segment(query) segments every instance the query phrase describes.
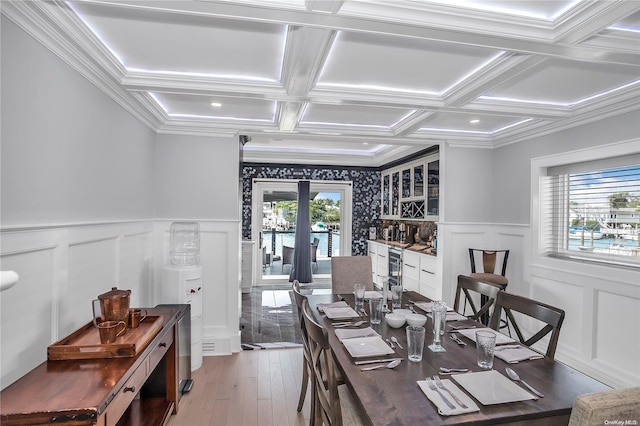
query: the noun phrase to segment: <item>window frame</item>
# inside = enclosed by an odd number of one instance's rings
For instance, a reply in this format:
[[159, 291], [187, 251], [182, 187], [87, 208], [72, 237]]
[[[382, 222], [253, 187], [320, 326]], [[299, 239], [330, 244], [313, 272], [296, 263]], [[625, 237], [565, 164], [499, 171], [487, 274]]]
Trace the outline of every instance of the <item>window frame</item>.
[[593, 162], [606, 165], [609, 158], [640, 154], [640, 138], [626, 141], [542, 157], [531, 159], [531, 190], [532, 202], [531, 206], [532, 230], [532, 254], [536, 260], [542, 263], [549, 261], [571, 261], [584, 262], [605, 267], [640, 269], [640, 260], [630, 256], [622, 256], [598, 255], [594, 253], [584, 253], [577, 251], [562, 250], [558, 252], [548, 250], [549, 244], [548, 240], [551, 235], [559, 232], [558, 226], [565, 227], [560, 218], [554, 218], [549, 209], [563, 210], [565, 200], [559, 201], [553, 198], [553, 203], [544, 202], [550, 199], [550, 186], [543, 181], [550, 179], [551, 171], [555, 173], [558, 169], [566, 167], [570, 169], [575, 164]]

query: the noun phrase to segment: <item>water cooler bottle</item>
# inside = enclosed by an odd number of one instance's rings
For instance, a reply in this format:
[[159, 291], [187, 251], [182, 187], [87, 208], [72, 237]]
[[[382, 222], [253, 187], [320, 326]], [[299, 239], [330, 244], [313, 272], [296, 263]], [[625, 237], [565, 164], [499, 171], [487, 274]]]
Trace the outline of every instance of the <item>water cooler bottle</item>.
[[162, 287], [162, 302], [166, 304], [189, 304], [191, 319], [191, 370], [196, 371], [202, 364], [203, 355], [202, 344], [202, 330], [203, 326], [202, 317], [203, 308], [202, 303], [202, 267], [198, 266], [200, 253], [200, 237], [199, 224], [192, 222], [174, 222], [171, 226], [170, 249], [170, 259], [171, 265], [163, 268]]

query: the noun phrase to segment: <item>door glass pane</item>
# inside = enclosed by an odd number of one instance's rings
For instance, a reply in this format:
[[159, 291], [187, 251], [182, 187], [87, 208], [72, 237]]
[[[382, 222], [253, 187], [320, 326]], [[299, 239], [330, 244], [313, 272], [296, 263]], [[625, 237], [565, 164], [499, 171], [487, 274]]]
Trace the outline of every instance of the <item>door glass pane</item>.
[[290, 249], [288, 252], [286, 247], [293, 248], [295, 239], [295, 225], [297, 210], [297, 192], [282, 190], [267, 190], [263, 192], [261, 244], [262, 250], [263, 276], [279, 276], [288, 275], [291, 271], [291, 262]]
[[[297, 191], [288, 191], [284, 187], [283, 190], [265, 190], [261, 193], [263, 197], [262, 212], [262, 224], [260, 245], [262, 257], [262, 281], [279, 281], [288, 280], [292, 265], [291, 252], [295, 244], [297, 203]], [[342, 219], [341, 214], [343, 191], [324, 192], [312, 183], [310, 189], [310, 202], [309, 206], [311, 231], [309, 238], [311, 249], [312, 272], [314, 276], [328, 276], [331, 272], [330, 265], [332, 256], [341, 255], [341, 229]]]

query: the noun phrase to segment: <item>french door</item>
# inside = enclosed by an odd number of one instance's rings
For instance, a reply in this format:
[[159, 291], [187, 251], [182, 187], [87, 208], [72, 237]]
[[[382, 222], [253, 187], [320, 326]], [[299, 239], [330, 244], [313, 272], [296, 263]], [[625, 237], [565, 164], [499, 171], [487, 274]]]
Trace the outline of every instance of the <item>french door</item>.
[[[295, 215], [297, 211], [297, 180], [254, 179], [252, 187], [252, 240], [256, 242], [257, 258], [255, 274], [257, 285], [271, 285], [288, 283], [290, 271], [290, 249], [295, 239]], [[330, 260], [333, 255], [351, 254], [352, 192], [352, 183], [345, 181], [310, 181], [310, 221], [312, 229], [309, 238], [312, 245], [312, 267], [314, 283], [328, 282], [330, 278]]]

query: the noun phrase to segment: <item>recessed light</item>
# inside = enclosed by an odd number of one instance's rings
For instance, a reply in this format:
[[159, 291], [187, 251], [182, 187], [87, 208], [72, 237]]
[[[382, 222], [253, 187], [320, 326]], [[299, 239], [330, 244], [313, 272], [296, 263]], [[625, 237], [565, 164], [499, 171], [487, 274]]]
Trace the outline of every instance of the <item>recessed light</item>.
[[478, 119], [471, 119], [470, 122], [470, 124], [476, 124], [480, 122], [480, 120]]
[[367, 145], [370, 143], [366, 142], [363, 142], [363, 145]]
[[210, 106], [211, 105], [213, 107], [220, 107], [223, 105], [219, 102], [211, 102]]

